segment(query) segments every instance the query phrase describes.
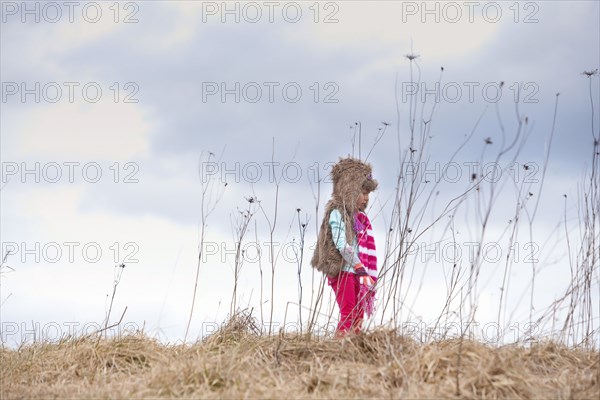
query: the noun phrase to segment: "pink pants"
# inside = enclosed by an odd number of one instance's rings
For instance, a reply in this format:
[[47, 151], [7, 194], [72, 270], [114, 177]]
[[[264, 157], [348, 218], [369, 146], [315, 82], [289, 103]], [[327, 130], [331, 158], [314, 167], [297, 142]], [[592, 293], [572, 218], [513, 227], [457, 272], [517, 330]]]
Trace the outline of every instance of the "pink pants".
[[358, 276], [349, 272], [342, 271], [334, 278], [328, 277], [328, 283], [332, 288], [335, 294], [337, 303], [340, 310], [340, 319], [337, 328], [336, 336], [342, 336], [350, 331], [356, 333], [360, 332], [364, 314], [364, 301], [359, 301], [359, 289], [360, 285]]

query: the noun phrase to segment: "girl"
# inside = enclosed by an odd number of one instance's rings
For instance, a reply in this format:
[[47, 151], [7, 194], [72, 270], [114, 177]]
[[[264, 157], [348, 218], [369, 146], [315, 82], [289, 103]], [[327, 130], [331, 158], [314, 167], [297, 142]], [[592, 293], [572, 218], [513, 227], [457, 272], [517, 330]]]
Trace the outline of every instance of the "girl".
[[340, 318], [337, 328], [336, 336], [343, 336], [349, 332], [360, 333], [364, 312], [370, 317], [374, 309], [375, 293], [374, 286], [377, 279], [377, 270], [374, 241], [370, 222], [365, 212], [369, 198], [369, 194], [377, 188], [378, 184], [372, 177], [371, 165], [350, 157], [341, 160], [332, 168], [333, 188], [332, 198], [327, 204], [316, 247], [311, 262], [312, 266], [327, 275], [328, 283], [333, 288], [340, 311]]

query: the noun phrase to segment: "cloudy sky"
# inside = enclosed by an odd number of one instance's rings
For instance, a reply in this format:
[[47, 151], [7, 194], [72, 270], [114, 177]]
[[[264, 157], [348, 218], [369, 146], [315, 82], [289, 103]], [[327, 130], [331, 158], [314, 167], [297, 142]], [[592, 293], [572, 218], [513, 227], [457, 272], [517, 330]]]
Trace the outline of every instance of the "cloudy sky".
[[[255, 212], [243, 241], [248, 251], [239, 277], [238, 306], [261, 309], [266, 316], [273, 304], [275, 322], [298, 320], [297, 246], [301, 238], [297, 218], [308, 225], [302, 269], [304, 320], [310, 306], [311, 285], [317, 281], [308, 262], [322, 210], [332, 188], [326, 176], [331, 163], [348, 154], [371, 161], [380, 186], [369, 208], [381, 254], [393, 219], [395, 189], [411, 136], [412, 115], [417, 137], [425, 125], [427, 146], [418, 150], [429, 164], [427, 183], [439, 181], [435, 190], [423, 183], [424, 197], [434, 192], [434, 201], [426, 205], [420, 230], [439, 215], [454, 196], [470, 187], [472, 172], [480, 173], [508, 145], [527, 116], [518, 144], [501, 159], [502, 190], [483, 194], [497, 198], [484, 241], [507, 252], [505, 228], [523, 187], [536, 197], [520, 229], [511, 277], [510, 308], [518, 322], [528, 315], [531, 266], [523, 260], [533, 245], [538, 261], [534, 304], [542, 310], [567, 289], [573, 253], [565, 246], [567, 235], [577, 242], [581, 185], [590, 164], [593, 144], [589, 78], [581, 73], [600, 67], [600, 10], [598, 1], [460, 2], [342, 1], [250, 2], [152, 1], [124, 2], [2, 2], [1, 38], [1, 235], [3, 263], [0, 298], [3, 342], [10, 343], [98, 327], [108, 313], [116, 273], [121, 273], [109, 321], [116, 322], [127, 306], [123, 322], [171, 342], [183, 338], [192, 300], [204, 206], [206, 227], [191, 334], [197, 338], [227, 317], [232, 299], [236, 235], [243, 209]], [[406, 287], [403, 318], [430, 320], [439, 314], [447, 285], [444, 253], [425, 253], [421, 247], [449, 240], [445, 221], [414, 240], [419, 248], [409, 259], [415, 283]], [[493, 256], [484, 263], [478, 303], [481, 320], [493, 320], [498, 308], [502, 264]], [[454, 214], [461, 249], [467, 254], [469, 240], [477, 240], [481, 198], [474, 196]], [[271, 299], [271, 265], [267, 257], [271, 242], [276, 243], [275, 292]], [[598, 132], [598, 76], [591, 77], [596, 136]], [[470, 138], [455, 158], [451, 157], [465, 139]], [[276, 216], [273, 238], [268, 234]]]

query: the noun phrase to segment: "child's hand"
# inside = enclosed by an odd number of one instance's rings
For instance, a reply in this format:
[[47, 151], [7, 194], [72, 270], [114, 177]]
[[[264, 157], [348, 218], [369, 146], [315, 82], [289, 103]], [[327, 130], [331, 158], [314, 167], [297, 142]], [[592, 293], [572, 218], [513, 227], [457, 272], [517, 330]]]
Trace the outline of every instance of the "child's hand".
[[368, 276], [368, 274], [362, 263], [359, 263], [354, 266], [354, 268], [355, 274], [362, 277], [363, 276]]
[[369, 287], [372, 287], [375, 283], [373, 278], [369, 275], [364, 266], [362, 263], [359, 263], [354, 266], [354, 270], [356, 275], [359, 276], [359, 281], [361, 285], [365, 285]]
[[359, 277], [359, 281], [361, 285], [365, 285], [370, 288], [374, 286], [375, 282], [374, 280], [371, 276], [367, 275], [365, 276], [361, 276]]

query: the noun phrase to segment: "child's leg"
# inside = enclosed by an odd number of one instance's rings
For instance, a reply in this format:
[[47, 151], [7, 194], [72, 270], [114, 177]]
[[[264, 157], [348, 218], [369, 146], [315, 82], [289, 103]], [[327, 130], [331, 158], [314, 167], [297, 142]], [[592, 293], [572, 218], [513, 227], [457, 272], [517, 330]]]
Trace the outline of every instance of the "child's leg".
[[350, 330], [352, 326], [354, 317], [354, 310], [356, 307], [356, 297], [354, 280], [354, 274], [343, 271], [342, 270], [337, 277], [329, 279], [329, 283], [334, 291], [336, 297], [336, 301], [340, 310], [340, 318], [337, 329], [338, 333], [344, 333]]

